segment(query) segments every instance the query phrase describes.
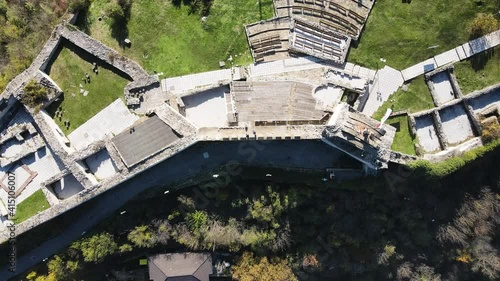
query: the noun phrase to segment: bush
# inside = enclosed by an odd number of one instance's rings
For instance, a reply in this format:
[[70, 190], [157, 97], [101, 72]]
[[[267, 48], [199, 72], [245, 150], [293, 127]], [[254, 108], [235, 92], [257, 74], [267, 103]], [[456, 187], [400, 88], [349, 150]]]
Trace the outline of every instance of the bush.
[[149, 226], [145, 225], [140, 225], [142, 226], [137, 226], [129, 233], [127, 237], [129, 241], [133, 243], [135, 246], [143, 248], [149, 248], [154, 246], [155, 244], [153, 234]]
[[487, 122], [489, 123], [483, 125], [482, 138], [482, 139], [484, 143], [489, 143], [496, 140], [500, 139], [500, 126], [499, 122]]
[[45, 101], [47, 100], [48, 96], [48, 89], [43, 86], [36, 81], [35, 80], [31, 80], [24, 88], [24, 92], [21, 98], [21, 102], [26, 105], [32, 108], [34, 108], [40, 105]]
[[487, 34], [494, 31], [498, 28], [498, 23], [494, 15], [490, 13], [491, 14], [478, 13], [468, 27], [470, 36], [472, 38], [477, 38]]
[[7, 13], [7, 5], [5, 1], [6, 0], [0, 0], [0, 15], [4, 17], [6, 17]]
[[109, 255], [115, 253], [118, 249], [117, 243], [114, 240], [112, 235], [104, 232], [104, 233], [94, 235], [94, 236], [73, 243], [72, 248], [78, 249], [82, 252], [85, 262], [92, 262], [97, 263], [101, 262]]

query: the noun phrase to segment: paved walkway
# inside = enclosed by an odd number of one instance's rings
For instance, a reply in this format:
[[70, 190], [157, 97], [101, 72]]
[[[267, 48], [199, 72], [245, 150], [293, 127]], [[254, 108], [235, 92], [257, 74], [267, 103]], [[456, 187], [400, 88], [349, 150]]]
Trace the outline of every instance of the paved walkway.
[[387, 66], [377, 72], [373, 86], [370, 89], [370, 94], [368, 99], [362, 112], [369, 116], [376, 112], [381, 105], [406, 82], [426, 73], [432, 71], [437, 68], [466, 59], [474, 55], [494, 47], [500, 45], [500, 29], [489, 34], [474, 40], [468, 42], [455, 48], [442, 53], [405, 69], [400, 72]]
[[367, 101], [362, 111], [365, 115], [372, 116], [384, 102], [388, 100], [391, 95], [397, 91], [399, 87], [403, 85], [404, 81], [403, 77], [401, 74], [401, 72], [388, 66], [386, 66], [383, 68], [376, 72], [375, 81], [370, 88], [370, 93]]
[[78, 150], [82, 150], [86, 148], [91, 144], [97, 141], [100, 141], [106, 138], [106, 136], [112, 133], [116, 135], [134, 124], [139, 118], [130, 112], [121, 99], [117, 99], [112, 103], [91, 118], [68, 135], [68, 137], [74, 147]]
[[410, 80], [425, 73], [429, 72], [439, 67], [461, 61], [481, 52], [485, 51], [496, 46], [500, 45], [500, 30], [496, 31], [474, 40], [468, 42], [455, 48], [442, 53], [422, 62], [407, 68], [401, 71], [405, 81]]

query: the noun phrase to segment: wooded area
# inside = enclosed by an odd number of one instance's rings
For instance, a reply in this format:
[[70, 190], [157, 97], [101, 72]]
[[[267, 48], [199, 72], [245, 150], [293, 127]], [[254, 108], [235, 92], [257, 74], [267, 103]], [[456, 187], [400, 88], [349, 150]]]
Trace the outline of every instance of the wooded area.
[[[60, 267], [79, 265], [72, 275], [64, 275], [69, 280], [78, 280], [83, 272], [87, 276], [102, 276], [111, 269], [124, 268], [120, 261], [140, 256], [163, 252], [188, 251], [230, 252], [235, 258], [232, 272], [234, 280], [271, 280], [266, 278], [273, 275], [276, 280], [331, 280], [437, 280], [498, 280], [500, 272], [499, 236], [500, 216], [500, 171], [495, 168], [495, 161], [500, 155], [497, 149], [444, 178], [427, 177], [415, 172], [409, 176], [393, 166], [390, 173], [405, 179], [394, 182], [390, 177], [368, 178], [358, 182], [342, 184], [335, 188], [243, 180], [233, 181], [226, 185], [216, 187], [212, 181], [164, 196], [163, 192], [133, 202], [124, 207], [129, 212], [109, 219], [99, 225], [93, 234], [73, 244], [61, 257]], [[54, 269], [40, 270], [39, 274], [53, 274]], [[268, 272], [264, 275], [255, 276], [256, 271]]]
[[72, 5], [77, 0], [51, 0], [47, 1], [29, 0], [22, 1], [20, 0], [0, 0], [0, 92], [4, 90], [8, 82], [29, 66], [51, 34], [53, 28], [68, 9], [68, 5]]

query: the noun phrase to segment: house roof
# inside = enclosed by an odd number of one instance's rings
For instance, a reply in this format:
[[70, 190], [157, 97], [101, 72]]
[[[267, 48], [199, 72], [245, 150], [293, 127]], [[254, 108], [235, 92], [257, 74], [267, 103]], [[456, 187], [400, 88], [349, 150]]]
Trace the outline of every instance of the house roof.
[[213, 273], [211, 255], [204, 253], [175, 253], [173, 254], [162, 254], [149, 257], [148, 262], [150, 280], [157, 281], [209, 281], [209, 275]]
[[171, 127], [161, 120], [158, 116], [154, 115], [154, 116], [137, 125], [133, 126], [133, 129], [123, 131], [112, 139], [112, 141], [127, 166], [131, 167], [153, 155], [160, 152], [174, 142], [181, 138]]

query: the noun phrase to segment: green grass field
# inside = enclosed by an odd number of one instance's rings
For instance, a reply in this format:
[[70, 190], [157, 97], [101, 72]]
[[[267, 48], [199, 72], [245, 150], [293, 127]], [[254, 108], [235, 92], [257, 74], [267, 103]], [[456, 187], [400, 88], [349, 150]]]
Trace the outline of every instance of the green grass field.
[[474, 91], [483, 89], [494, 84], [500, 83], [500, 47], [496, 47], [493, 51], [493, 55], [489, 57], [483, 67], [479, 68], [475, 67], [474, 60], [475, 58], [460, 62], [454, 65], [455, 69], [455, 74], [456, 76], [463, 94], [468, 94]]
[[15, 223], [17, 224], [28, 219], [38, 213], [50, 207], [50, 205], [47, 200], [42, 190], [38, 190], [30, 196], [16, 206], [16, 218]]
[[414, 144], [414, 140], [411, 136], [409, 127], [408, 122], [408, 118], [405, 114], [404, 116], [392, 117], [387, 120], [387, 124], [393, 125], [395, 127], [399, 128], [396, 133], [392, 146], [392, 150], [412, 155], [416, 155]]
[[404, 92], [401, 88], [395, 93], [374, 113], [372, 117], [376, 119], [380, 119], [385, 113], [388, 108], [392, 108], [393, 112], [401, 111], [402, 110], [406, 110], [412, 113], [432, 108], [434, 105], [430, 92], [425, 82], [423, 77], [418, 77], [412, 81], [408, 86], [408, 91]]
[[[174, 6], [171, 0], [135, 0], [132, 6], [130, 18], [126, 27], [113, 37], [108, 20], [104, 17], [102, 21], [98, 21], [106, 1], [102, 0], [94, 0], [90, 8], [86, 20], [81, 19], [78, 25], [93, 37], [139, 63], [149, 72], [155, 71], [164, 73], [167, 77], [219, 69], [219, 61], [226, 61], [226, 66], [231, 64], [226, 60], [232, 55], [234, 64], [247, 64], [252, 62], [243, 25], [261, 20], [261, 10], [263, 20], [273, 16], [272, 0], [261, 0], [261, 9], [258, 0], [214, 0], [205, 24], [201, 24], [201, 16], [197, 13], [189, 14], [189, 8], [183, 4], [179, 7]], [[129, 37], [132, 43], [130, 48], [120, 46], [120, 42]]]
[[[92, 62], [83, 58], [68, 48], [63, 48], [53, 64], [49, 72], [50, 77], [60, 86], [64, 93], [62, 99], [50, 105], [47, 109], [48, 113], [52, 116], [63, 132], [67, 135], [96, 114], [115, 100], [119, 98], [124, 99], [123, 90], [128, 81], [116, 74], [112, 71], [103, 67], [99, 67], [99, 75], [92, 72]], [[91, 77], [91, 83], [85, 83], [81, 80], [87, 72]], [[84, 96], [80, 91], [80, 83], [87, 92], [88, 90], [88, 95]], [[64, 113], [60, 117], [53, 116], [58, 108]], [[64, 125], [65, 120], [70, 120], [70, 126], [68, 130]]]
[[[377, 68], [377, 63], [380, 58], [385, 58], [389, 66], [401, 70], [435, 55], [460, 45], [468, 41], [467, 25], [478, 12], [498, 13], [499, 8], [495, 6], [495, 1], [474, 1], [473, 0], [461, 1], [434, 0], [430, 1], [414, 0], [409, 4], [404, 3], [400, 0], [377, 0], [369, 17], [357, 48], [351, 48], [348, 61], [372, 68]], [[478, 6], [479, 2], [483, 4]]]

